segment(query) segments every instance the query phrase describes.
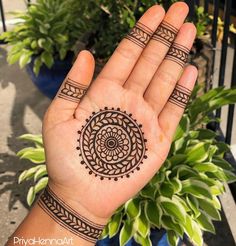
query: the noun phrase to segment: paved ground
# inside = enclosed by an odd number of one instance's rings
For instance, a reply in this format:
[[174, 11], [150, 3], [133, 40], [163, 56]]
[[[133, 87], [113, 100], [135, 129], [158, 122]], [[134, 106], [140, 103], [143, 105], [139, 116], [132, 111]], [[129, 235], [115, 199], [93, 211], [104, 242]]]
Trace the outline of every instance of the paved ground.
[[[50, 101], [45, 97], [35, 88], [25, 72], [16, 65], [9, 67], [6, 63], [6, 52], [2, 46], [0, 46], [0, 134], [0, 219], [0, 246], [4, 244], [9, 236], [14, 230], [27, 213], [28, 208], [25, 200], [28, 184], [17, 185], [17, 178], [20, 172], [31, 165], [26, 161], [20, 161], [14, 154], [26, 145], [22, 142], [18, 141], [17, 137], [25, 133], [41, 133], [41, 121], [44, 113]], [[235, 204], [231, 196], [229, 190], [221, 199], [226, 216], [222, 214], [223, 221], [215, 223], [217, 232], [215, 236], [208, 234], [205, 235], [205, 245], [212, 246], [234, 246], [235, 244], [230, 230], [230, 226], [236, 239], [236, 231]], [[24, 8], [23, 0], [3, 0], [7, 11]], [[227, 69], [227, 83], [230, 83], [230, 73], [232, 54], [232, 50], [229, 50], [228, 64]], [[233, 145], [233, 149], [236, 154], [236, 134], [234, 134]], [[216, 76], [214, 80], [217, 81], [217, 65], [216, 68]], [[227, 111], [223, 110], [224, 119]], [[223, 121], [221, 126], [225, 127], [225, 121]], [[231, 223], [227, 223], [226, 218]], [[219, 55], [217, 59], [219, 62]]]

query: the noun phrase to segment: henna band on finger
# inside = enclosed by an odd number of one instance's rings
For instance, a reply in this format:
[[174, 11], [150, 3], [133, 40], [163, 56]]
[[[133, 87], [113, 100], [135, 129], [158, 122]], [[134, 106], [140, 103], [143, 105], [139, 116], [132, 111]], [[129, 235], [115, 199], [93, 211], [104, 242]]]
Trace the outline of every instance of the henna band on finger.
[[136, 44], [142, 48], [144, 48], [146, 46], [152, 35], [153, 31], [145, 25], [139, 22], [139, 23], [136, 24], [127, 35], [125, 38], [131, 41]]
[[177, 84], [170, 97], [168, 101], [182, 108], [185, 108], [189, 100], [191, 94], [191, 90], [183, 86]]
[[179, 30], [172, 25], [166, 22], [162, 22], [157, 29], [152, 37], [152, 39], [158, 41], [162, 43], [168, 47], [170, 47], [174, 40]]
[[167, 54], [165, 59], [171, 60], [175, 62], [181, 66], [181, 67], [185, 67], [184, 66], [188, 59], [188, 55], [190, 51], [189, 49], [182, 45], [175, 43], [170, 47], [170, 48]]
[[120, 111], [120, 109], [115, 110], [114, 108], [110, 109], [106, 108], [96, 113], [94, 112], [87, 121], [86, 125], [82, 127], [82, 131], [78, 131], [79, 137], [78, 141], [80, 145], [76, 148], [79, 150], [79, 155], [82, 160], [81, 163], [88, 171], [90, 175], [98, 176], [102, 180], [106, 179], [110, 180], [112, 179], [116, 181], [120, 178], [127, 177], [128, 179], [135, 170], [140, 170], [139, 166], [143, 163], [143, 159], [147, 159], [146, 152], [147, 150], [145, 146], [146, 139], [144, 138], [144, 134], [141, 129], [142, 125], [138, 124], [136, 120], [131, 117], [133, 115]]
[[84, 85], [70, 79], [70, 78], [66, 78], [68, 79], [63, 83], [63, 86], [60, 91], [58, 95], [59, 98], [63, 98], [63, 99], [78, 103], [82, 98], [86, 92], [88, 88], [88, 86]]
[[38, 204], [55, 222], [59, 224], [67, 230], [89, 242], [94, 243], [97, 241], [103, 230], [104, 225], [95, 224], [89, 220], [84, 217], [80, 215], [69, 206], [63, 201], [47, 186], [40, 198]]

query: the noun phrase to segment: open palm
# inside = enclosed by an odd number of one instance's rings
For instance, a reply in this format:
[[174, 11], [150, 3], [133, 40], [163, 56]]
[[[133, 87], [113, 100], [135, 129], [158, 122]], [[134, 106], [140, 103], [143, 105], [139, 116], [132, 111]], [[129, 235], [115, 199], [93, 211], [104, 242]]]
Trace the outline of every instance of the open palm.
[[173, 135], [183, 112], [197, 75], [196, 67], [188, 66], [183, 70], [188, 52], [192, 45], [195, 35], [195, 27], [189, 23], [183, 23], [188, 11], [187, 6], [183, 3], [175, 3], [166, 14], [160, 6], [154, 6], [147, 11], [127, 36], [121, 42], [110, 59], [96, 79], [86, 91], [92, 79], [94, 68], [94, 61], [92, 55], [86, 51], [81, 52], [46, 114], [43, 125], [43, 132], [49, 177], [49, 186], [60, 196], [97, 217], [106, 218], [110, 216], [115, 209], [139, 191], [151, 178], [157, 171], [167, 156]]

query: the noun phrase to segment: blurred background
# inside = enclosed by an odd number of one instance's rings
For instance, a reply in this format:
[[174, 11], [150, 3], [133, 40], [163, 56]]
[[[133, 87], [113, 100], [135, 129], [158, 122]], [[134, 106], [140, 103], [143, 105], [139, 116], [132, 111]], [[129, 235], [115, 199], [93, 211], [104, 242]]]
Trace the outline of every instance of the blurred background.
[[[156, 3], [161, 4], [167, 9], [175, 1], [167, 0], [145, 0], [141, 1], [119, 0], [110, 1], [106, 0], [93, 0], [89, 1], [71, 0], [64, 1], [56, 0], [38, 0], [33, 1], [15, 0], [0, 0], [0, 11], [1, 15], [0, 28], [0, 133], [0, 245], [3, 245], [25, 216], [36, 195], [44, 188], [47, 182], [47, 175], [44, 163], [45, 158], [40, 134], [43, 115], [72, 64], [75, 56], [81, 49], [88, 49], [94, 54], [96, 61], [96, 75], [101, 69], [121, 39], [130, 29], [147, 8]], [[236, 2], [232, 0], [185, 0], [190, 7], [189, 20], [194, 22], [197, 28], [197, 37], [190, 55], [189, 62], [195, 64], [199, 70], [199, 76], [198, 83], [200, 96], [209, 91], [224, 85], [228, 89], [236, 87], [236, 57], [235, 53], [236, 37]], [[234, 104], [236, 97], [233, 91], [229, 91], [229, 95], [217, 103], [223, 107], [212, 112], [206, 110], [216, 102], [202, 101], [202, 110], [207, 112], [206, 116], [216, 120], [203, 121], [204, 127], [217, 133], [217, 141], [230, 145], [230, 150], [223, 157], [231, 166], [236, 167], [235, 159], [236, 153], [236, 125]], [[221, 213], [222, 221], [213, 222], [216, 229], [216, 234], [204, 233], [204, 245], [220, 245], [231, 246], [235, 245], [236, 233], [236, 215], [235, 211], [236, 183], [232, 182], [229, 185], [225, 184], [225, 193], [220, 195], [220, 202], [223, 208]], [[190, 241], [186, 240], [181, 244], [192, 245]], [[233, 181], [226, 179], [218, 179], [226, 182]], [[32, 143], [36, 144], [34, 148], [30, 147]]]

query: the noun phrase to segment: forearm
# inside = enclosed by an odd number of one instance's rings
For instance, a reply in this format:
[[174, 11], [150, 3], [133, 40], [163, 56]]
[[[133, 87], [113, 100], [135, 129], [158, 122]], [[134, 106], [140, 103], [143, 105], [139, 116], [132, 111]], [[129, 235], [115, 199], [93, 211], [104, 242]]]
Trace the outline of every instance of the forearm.
[[7, 244], [8, 245], [28, 245], [19, 240], [21, 239], [28, 240], [32, 239], [39, 240], [48, 240], [46, 245], [59, 245], [56, 243], [62, 240], [67, 240], [68, 245], [78, 245], [85, 246], [94, 245], [101, 233], [106, 220], [104, 219], [96, 218], [81, 207], [79, 208], [78, 204], [74, 204], [70, 201], [67, 203], [61, 199], [51, 190], [47, 188], [16, 231], [11, 237]]

